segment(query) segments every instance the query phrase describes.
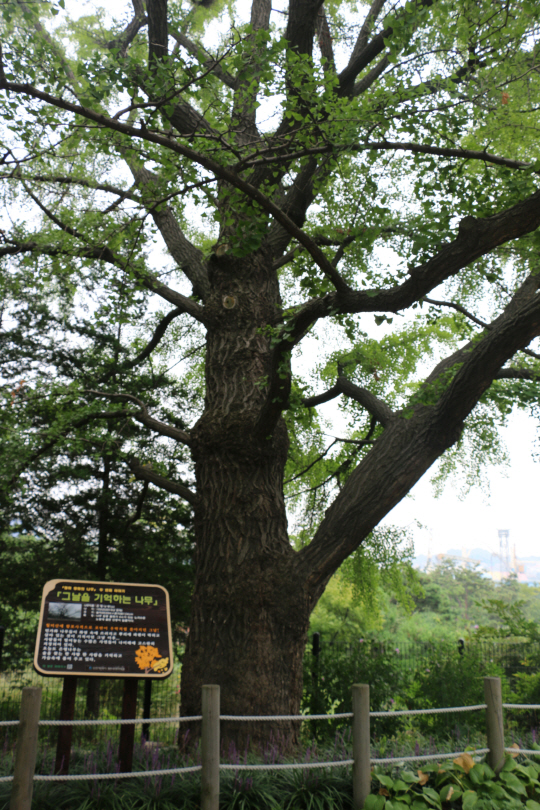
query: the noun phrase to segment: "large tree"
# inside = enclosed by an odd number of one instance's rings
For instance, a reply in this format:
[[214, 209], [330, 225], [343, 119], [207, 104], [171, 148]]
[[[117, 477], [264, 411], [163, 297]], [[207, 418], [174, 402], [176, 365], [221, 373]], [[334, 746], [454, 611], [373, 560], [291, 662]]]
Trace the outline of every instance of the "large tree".
[[[133, 0], [115, 22], [104, 12], [71, 20], [53, 3], [3, 2], [1, 92], [4, 125], [2, 175], [11, 215], [2, 232], [5, 283], [12, 301], [31, 282], [63, 307], [140, 335], [147, 329], [147, 346], [125, 352], [121, 374], [111, 356], [111, 374], [69, 391], [48, 383], [52, 437], [80, 436], [89, 419], [114, 421], [116, 410], [167, 440], [189, 448], [196, 484], [188, 487], [182, 466], [176, 475], [125, 452], [134, 476], [190, 502], [195, 514], [195, 577], [188, 644], [182, 670], [182, 713], [199, 714], [201, 683], [220, 683], [224, 714], [297, 714], [301, 695], [301, 665], [309, 617], [331, 576], [440, 456], [456, 446], [489, 451], [495, 423], [514, 403], [537, 399], [540, 356], [529, 345], [540, 333], [540, 275], [538, 267], [540, 208], [536, 138], [540, 56], [538, 4], [522, 0], [373, 0], [372, 5], [295, 0], [275, 10], [269, 0], [253, 0], [249, 21], [218, 0], [191, 5], [177, 0]], [[191, 327], [177, 330], [176, 357], [201, 403], [189, 429], [151, 414], [142, 389], [136, 398], [124, 389], [126, 369], [142, 354], [147, 363], [175, 323]], [[331, 439], [318, 407], [339, 396], [348, 422]], [[297, 520], [303, 504], [310, 512], [294, 545], [289, 537], [285, 485]], [[318, 337], [317, 358], [303, 378], [302, 345], [312, 346]], [[55, 405], [69, 399], [72, 415], [56, 425]], [[178, 399], [166, 406], [182, 420], [184, 404]], [[126, 314], [134, 300], [141, 306], [138, 319]], [[250, 725], [246, 731], [257, 737], [268, 730]], [[242, 736], [243, 728], [233, 723], [226, 733]]]

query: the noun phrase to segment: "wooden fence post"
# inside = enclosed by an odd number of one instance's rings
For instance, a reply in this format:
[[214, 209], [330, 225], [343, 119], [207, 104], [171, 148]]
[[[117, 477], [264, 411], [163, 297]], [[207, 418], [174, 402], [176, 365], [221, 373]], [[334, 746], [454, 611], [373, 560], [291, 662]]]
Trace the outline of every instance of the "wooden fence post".
[[41, 687], [25, 687], [22, 691], [22, 698], [16, 750], [14, 773], [10, 803], [10, 810], [31, 810], [33, 789], [33, 781], [37, 754], [38, 732], [38, 725], [40, 713], [42, 691]]
[[201, 773], [201, 810], [219, 810], [219, 775], [220, 753], [220, 685], [202, 685], [202, 714], [201, 747], [202, 768]]
[[370, 709], [369, 686], [365, 684], [354, 684], [352, 688], [353, 734], [353, 810], [362, 810], [366, 799], [371, 789], [370, 742]]
[[486, 711], [487, 743], [489, 750], [487, 759], [490, 766], [497, 774], [500, 771], [505, 761], [503, 716], [502, 705], [502, 696], [501, 681], [499, 677], [484, 677], [484, 687], [485, 701], [487, 706]]

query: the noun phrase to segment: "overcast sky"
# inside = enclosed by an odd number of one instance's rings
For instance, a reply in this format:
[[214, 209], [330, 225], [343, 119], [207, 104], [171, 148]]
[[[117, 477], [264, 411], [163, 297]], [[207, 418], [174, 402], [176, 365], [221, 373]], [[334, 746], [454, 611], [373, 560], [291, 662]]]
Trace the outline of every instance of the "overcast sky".
[[509, 426], [503, 431], [511, 462], [508, 468], [492, 468], [489, 472], [491, 494], [488, 499], [480, 490], [473, 491], [463, 500], [459, 500], [456, 489], [448, 483], [440, 499], [434, 497], [429, 471], [413, 490], [388, 516], [385, 522], [403, 526], [413, 524], [416, 518], [426, 529], [413, 528], [416, 554], [427, 554], [431, 536], [431, 550], [433, 554], [446, 551], [450, 548], [465, 548], [469, 550], [478, 547], [495, 552], [499, 551], [498, 529], [508, 529], [510, 546], [515, 542], [517, 557], [540, 556], [540, 522], [539, 513], [540, 491], [540, 461], [533, 461], [533, 450], [539, 456], [538, 438], [540, 434], [540, 425], [537, 420], [518, 412], [512, 415]]

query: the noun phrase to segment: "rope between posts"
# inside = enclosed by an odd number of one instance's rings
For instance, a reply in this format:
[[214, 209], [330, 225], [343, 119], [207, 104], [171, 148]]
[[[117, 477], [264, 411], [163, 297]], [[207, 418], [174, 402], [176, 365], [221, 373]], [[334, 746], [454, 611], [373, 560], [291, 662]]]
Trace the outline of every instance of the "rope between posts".
[[540, 750], [515, 748], [506, 748], [503, 750], [507, 753], [515, 754], [515, 755], [519, 754], [534, 755], [540, 755]]
[[112, 719], [114, 720], [39, 720], [39, 726], [57, 726], [98, 725], [127, 724], [140, 724], [155, 723], [176, 722], [197, 721], [202, 719], [202, 715], [200, 716], [159, 718]]
[[260, 765], [242, 765], [220, 764], [220, 770], [257, 770], [261, 771], [280, 770], [287, 770], [298, 769], [349, 766], [354, 764], [354, 760], [350, 760], [323, 762], [301, 763], [282, 764]]
[[540, 709], [540, 704], [510, 704], [502, 703], [503, 708], [512, 709]]
[[[201, 771], [201, 765], [181, 768], [176, 768], [146, 771], [124, 772], [101, 774], [65, 774], [47, 775], [35, 774], [33, 778], [36, 781], [60, 781], [95, 780], [105, 779], [105, 780], [155, 776], [162, 776]], [[13, 776], [0, 778], [0, 782], [13, 781]]]
[[[39, 726], [80, 726], [125, 724], [141, 724], [198, 721], [202, 720], [202, 715], [185, 717], [120, 719], [106, 720], [39, 720]], [[220, 715], [220, 720], [227, 721], [242, 721], [246, 722], [255, 721], [320, 720], [330, 720], [352, 718], [352, 712], [327, 715], [287, 715], [265, 716], [250, 716]], [[472, 706], [408, 710], [370, 712], [370, 717], [423, 715], [481, 710], [487, 708], [485, 703]], [[503, 704], [503, 708], [523, 708], [527, 709], [536, 708], [540, 709], [540, 705]], [[0, 726], [19, 725], [18, 719], [10, 721], [0, 721]]]
[[[161, 776], [201, 771], [201, 766], [191, 766], [189, 767], [137, 772], [104, 774], [46, 775], [34, 774], [34, 781], [65, 781], [133, 778], [138, 777]], [[330, 767], [350, 766], [354, 764], [353, 759], [339, 761], [260, 765], [220, 764], [220, 770], [244, 771], [249, 770], [267, 771], [276, 770], [310, 769]], [[431, 761], [452, 759], [466, 754], [479, 756], [489, 752], [487, 748], [468, 751], [385, 758], [370, 758], [370, 764], [388, 764], [400, 762]], [[529, 755], [540, 755], [540, 750], [505, 748], [505, 753]], [[0, 782], [13, 781], [13, 776], [0, 777]]]
[[220, 720], [229, 721], [269, 721], [276, 720], [280, 721], [287, 720], [321, 720], [325, 719], [329, 720], [345, 718], [352, 718], [353, 715], [351, 711], [350, 713], [346, 713], [327, 715], [289, 715], [267, 716], [246, 716], [220, 715]]
[[473, 711], [487, 708], [487, 704], [477, 704], [479, 705], [457, 707], [409, 710], [402, 710], [387, 712], [380, 711], [376, 712], [370, 712], [370, 717], [394, 716], [417, 715], [426, 715], [443, 713]]
[[[409, 762], [418, 761], [439, 760], [455, 758], [464, 754], [475, 755], [481, 755], [489, 752], [490, 749], [484, 748], [486, 749], [477, 749], [473, 751], [465, 751], [442, 754], [423, 755], [386, 758], [374, 758], [369, 760], [373, 764], [388, 764], [396, 762]], [[517, 749], [510, 749], [514, 751]]]

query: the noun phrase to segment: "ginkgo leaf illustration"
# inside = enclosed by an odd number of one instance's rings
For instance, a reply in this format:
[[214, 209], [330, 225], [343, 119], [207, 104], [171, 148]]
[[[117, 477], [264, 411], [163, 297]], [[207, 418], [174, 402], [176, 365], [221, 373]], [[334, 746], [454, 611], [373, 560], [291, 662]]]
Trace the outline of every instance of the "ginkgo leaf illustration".
[[165, 657], [163, 658], [159, 658], [158, 660], [154, 660], [151, 665], [151, 669], [155, 672], [163, 672], [168, 669], [169, 665], [169, 657]]
[[140, 670], [147, 670], [152, 667], [152, 665], [155, 660], [160, 658], [160, 654], [157, 647], [150, 645], [142, 645], [135, 651], [135, 661]]

